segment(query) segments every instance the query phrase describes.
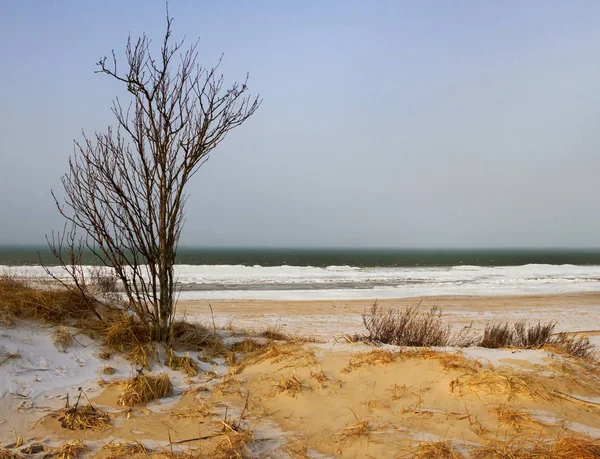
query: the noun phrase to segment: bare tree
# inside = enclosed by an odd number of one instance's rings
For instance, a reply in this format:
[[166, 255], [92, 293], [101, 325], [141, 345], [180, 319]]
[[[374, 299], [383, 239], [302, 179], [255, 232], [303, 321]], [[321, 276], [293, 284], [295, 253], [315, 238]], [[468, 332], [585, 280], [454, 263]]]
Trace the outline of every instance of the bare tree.
[[[83, 140], [75, 143], [75, 153], [69, 160], [69, 171], [62, 178], [64, 198], [53, 195], [60, 212], [82, 236], [86, 248], [105, 265], [113, 269], [121, 283], [131, 308], [148, 328], [155, 340], [167, 340], [175, 309], [174, 286], [174, 266], [177, 246], [182, 229], [186, 196], [186, 186], [213, 149], [224, 139], [228, 132], [245, 122], [260, 106], [260, 98], [247, 95], [247, 74], [244, 82], [225, 87], [223, 76], [217, 73], [221, 60], [212, 68], [204, 68], [198, 62], [197, 42], [184, 51], [184, 41], [172, 42], [172, 19], [167, 11], [166, 31], [157, 58], [151, 55], [151, 42], [145, 34], [134, 42], [129, 38], [126, 48], [126, 67], [124, 72], [119, 72], [115, 53], [98, 61], [98, 72], [123, 84], [131, 99], [129, 104], [115, 98], [112, 109], [117, 125], [90, 137], [83, 133]], [[67, 257], [64, 248], [55, 252], [58, 258]], [[61, 249], [55, 245], [50, 238], [51, 249]]]

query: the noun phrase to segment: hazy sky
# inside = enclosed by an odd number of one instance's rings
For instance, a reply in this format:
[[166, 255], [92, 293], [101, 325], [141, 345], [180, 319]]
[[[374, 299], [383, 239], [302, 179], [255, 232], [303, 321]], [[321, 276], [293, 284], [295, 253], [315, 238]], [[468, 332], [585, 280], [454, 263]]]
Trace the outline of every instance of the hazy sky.
[[[191, 183], [183, 245], [460, 247], [531, 246], [600, 246], [600, 1], [586, 1], [280, 1], [170, 1], [176, 37], [201, 38], [200, 59], [209, 67], [224, 52], [223, 71], [228, 82], [250, 73], [250, 90], [265, 99], [257, 114], [225, 140]], [[43, 243], [44, 234], [62, 226], [49, 192], [60, 187], [59, 177], [66, 169], [74, 138], [112, 124], [110, 108], [112, 97], [124, 94], [124, 88], [94, 71], [96, 61], [114, 48], [120, 53], [129, 34], [147, 33], [159, 41], [164, 29], [164, 3], [158, 1], [0, 0], [0, 243]]]

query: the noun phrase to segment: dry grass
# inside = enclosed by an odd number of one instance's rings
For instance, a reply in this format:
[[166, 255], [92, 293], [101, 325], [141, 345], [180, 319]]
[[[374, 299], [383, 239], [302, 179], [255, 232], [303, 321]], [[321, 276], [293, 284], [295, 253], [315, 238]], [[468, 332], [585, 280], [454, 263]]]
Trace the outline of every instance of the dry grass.
[[246, 451], [248, 443], [254, 440], [254, 432], [248, 429], [239, 428], [241, 427], [234, 425], [223, 422], [224, 428], [223, 434], [220, 439], [215, 448], [208, 457], [216, 459], [241, 459], [247, 457]]
[[462, 459], [463, 457], [460, 453], [455, 450], [449, 442], [445, 441], [440, 441], [436, 442], [423, 442], [411, 452], [416, 459]]
[[401, 355], [404, 357], [415, 358], [421, 358], [427, 360], [436, 360], [444, 370], [450, 370], [459, 371], [472, 374], [477, 373], [482, 366], [481, 362], [469, 359], [458, 353], [441, 352], [429, 349], [418, 349], [414, 350], [403, 351]]
[[330, 380], [330, 379], [322, 370], [317, 372], [310, 371], [310, 377], [318, 382], [322, 384], [324, 384]]
[[101, 370], [100, 372], [102, 375], [106, 375], [108, 376], [112, 375], [116, 373], [116, 368], [112, 366], [108, 365], [104, 365]]
[[170, 415], [179, 418], [189, 418], [194, 419], [210, 417], [216, 415], [211, 406], [204, 402], [200, 402], [196, 404], [191, 404], [187, 405], [183, 411], [172, 411]]
[[222, 344], [218, 335], [200, 323], [192, 323], [182, 320], [173, 322], [172, 335], [172, 345], [187, 351], [200, 351], [209, 348], [216, 350], [222, 350]]
[[147, 344], [151, 342], [151, 338], [147, 329], [137, 320], [131, 316], [122, 315], [121, 317], [115, 317], [103, 328], [102, 332], [104, 344], [109, 350], [116, 352], [123, 352], [132, 349], [133, 347]]
[[600, 458], [600, 439], [596, 439], [581, 435], [562, 435], [554, 441], [545, 441], [537, 437], [523, 439], [518, 437], [514, 437], [504, 442], [498, 440], [494, 440], [483, 446], [472, 451], [472, 456], [476, 459], [593, 459]]
[[156, 346], [152, 343], [135, 344], [129, 351], [127, 355], [127, 359], [133, 364], [144, 370], [150, 370], [153, 364], [157, 362], [158, 358], [158, 350]]
[[66, 352], [67, 348], [71, 346], [74, 340], [73, 335], [69, 329], [63, 326], [60, 326], [55, 328], [53, 335], [53, 342], [55, 346], [58, 350], [62, 352]]
[[141, 442], [125, 442], [121, 443], [116, 441], [112, 441], [102, 447], [100, 451], [99, 450], [93, 458], [101, 459], [105, 459], [112, 458], [110, 459], [128, 458], [135, 455], [146, 456], [150, 452]]
[[0, 275], [0, 314], [8, 321], [19, 319], [37, 320], [45, 323], [60, 324], [90, 316], [90, 306], [82, 296], [64, 289], [53, 288], [43, 289], [31, 287], [27, 280], [17, 278], [6, 273]]
[[104, 412], [90, 405], [81, 406], [75, 405], [74, 407], [64, 410], [58, 420], [61, 424], [62, 427], [71, 430], [83, 430], [90, 429], [96, 431], [100, 431], [108, 429], [111, 425], [110, 417]]
[[24, 459], [24, 456], [16, 454], [5, 448], [0, 447], [0, 459]]
[[280, 331], [277, 326], [269, 326], [263, 331], [258, 333], [258, 336], [272, 340], [285, 341], [290, 341], [290, 336]]
[[0, 354], [0, 366], [6, 362], [12, 359], [16, 359], [22, 357], [19, 351], [12, 352], [5, 350], [3, 350]]
[[157, 399], [168, 397], [173, 395], [173, 387], [171, 381], [166, 373], [161, 373], [157, 375], [138, 375], [128, 380], [124, 384], [124, 388], [118, 399], [117, 404], [131, 408], [137, 404], [144, 403]]
[[495, 411], [500, 425], [506, 426], [518, 432], [522, 431], [522, 426], [525, 424], [539, 424], [539, 422], [534, 420], [529, 416], [521, 411], [512, 408], [505, 405], [501, 405], [497, 407], [496, 406]]
[[348, 373], [366, 365], [386, 365], [395, 361], [401, 354], [398, 352], [393, 352], [377, 349], [372, 351], [355, 354], [349, 361], [346, 367], [342, 369], [342, 373]]
[[45, 457], [52, 457], [58, 459], [77, 459], [83, 453], [88, 450], [84, 443], [80, 440], [73, 440], [65, 443], [58, 448], [54, 450], [48, 455]]
[[188, 353], [182, 357], [175, 355], [173, 351], [169, 350], [167, 355], [167, 359], [164, 364], [174, 370], [180, 370], [186, 373], [189, 377], [198, 376], [200, 368], [197, 362], [191, 358]]
[[356, 418], [356, 424], [344, 428], [337, 434], [333, 438], [338, 447], [337, 452], [341, 454], [345, 448], [350, 447], [354, 443], [362, 438], [369, 438], [372, 430], [370, 424], [366, 421], [360, 421]]
[[246, 354], [256, 352], [264, 349], [267, 345], [259, 343], [254, 340], [250, 339], [245, 340], [233, 343], [230, 347], [230, 351]]
[[295, 375], [289, 376], [289, 377], [282, 375], [280, 378], [279, 382], [276, 383], [272, 391], [272, 395], [288, 395], [295, 396], [299, 393], [306, 390], [306, 386], [305, 386], [299, 381]]
[[[466, 383], [466, 387], [473, 391], [478, 390], [484, 390], [492, 394], [504, 394], [508, 400], [512, 400], [520, 396], [527, 396], [535, 400], [551, 401], [556, 397], [548, 387], [534, 374], [529, 374], [517, 373], [508, 368], [503, 368], [494, 371], [488, 370], [475, 375], [471, 375]], [[463, 383], [457, 380], [455, 387], [462, 387]]]
[[294, 366], [306, 366], [315, 365], [317, 362], [314, 352], [298, 343], [292, 343], [270, 342], [265, 346], [258, 349], [254, 352], [252, 352], [247, 355], [236, 364], [241, 368], [263, 361], [268, 360], [275, 364], [284, 361], [288, 361], [294, 364]]

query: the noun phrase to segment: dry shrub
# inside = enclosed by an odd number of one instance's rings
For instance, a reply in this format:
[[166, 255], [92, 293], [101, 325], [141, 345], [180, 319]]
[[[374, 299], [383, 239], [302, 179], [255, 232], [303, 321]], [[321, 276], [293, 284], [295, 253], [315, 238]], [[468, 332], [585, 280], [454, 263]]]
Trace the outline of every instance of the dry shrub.
[[571, 336], [566, 333], [560, 333], [543, 347], [549, 350], [573, 357], [579, 358], [585, 360], [596, 360], [595, 350], [595, 346], [590, 342], [589, 338], [581, 336]]
[[365, 365], [386, 365], [395, 361], [401, 353], [398, 352], [394, 353], [384, 350], [378, 349], [371, 351], [354, 355], [349, 361], [347, 365], [342, 371], [344, 373], [348, 373]]
[[541, 324], [539, 321], [537, 325], [527, 325], [523, 320], [514, 324], [514, 341], [513, 346], [520, 348], [533, 349], [539, 349], [550, 341], [556, 324], [554, 321], [546, 324]]
[[55, 346], [58, 350], [62, 352], [66, 352], [66, 349], [71, 346], [74, 340], [73, 335], [69, 329], [62, 326], [58, 326], [55, 330], [53, 334], [53, 342]]
[[88, 450], [84, 443], [80, 440], [74, 440], [69, 442], [65, 443], [58, 448], [54, 450], [50, 453], [50, 457], [58, 459], [75, 459], [79, 458], [80, 454]]
[[437, 442], [423, 442], [411, 452], [414, 458], [421, 459], [462, 459], [463, 457], [460, 453], [455, 450], [449, 442], [445, 441], [439, 441]]
[[124, 388], [118, 399], [117, 403], [123, 406], [132, 407], [140, 403], [145, 403], [153, 400], [173, 396], [173, 387], [171, 381], [166, 373], [161, 373], [157, 375], [138, 375], [124, 382]]
[[173, 351], [169, 350], [167, 355], [167, 359], [164, 364], [174, 370], [180, 370], [186, 373], [189, 377], [197, 376], [199, 372], [200, 368], [198, 364], [187, 354], [182, 357], [175, 355]]
[[112, 375], [116, 373], [116, 368], [112, 366], [108, 365], [104, 365], [102, 368], [100, 373], [103, 375], [107, 375], [108, 376]]
[[200, 351], [207, 348], [220, 349], [222, 345], [220, 338], [210, 329], [199, 323], [192, 323], [182, 320], [172, 323], [172, 344], [183, 349], [191, 351]]
[[508, 348], [533, 349], [538, 349], [552, 342], [553, 340], [552, 336], [556, 323], [552, 322], [544, 324], [540, 322], [535, 325], [528, 325], [524, 320], [516, 323], [511, 327], [508, 323], [492, 325], [488, 324], [484, 330], [483, 336], [479, 345], [486, 348]]
[[132, 347], [131, 348], [127, 355], [127, 359], [133, 364], [145, 370], [150, 370], [153, 363], [157, 362], [158, 358], [158, 350], [156, 346], [152, 343], [144, 343], [142, 344], [137, 344]]
[[245, 340], [233, 343], [230, 347], [231, 351], [236, 352], [243, 353], [245, 354], [258, 351], [265, 348], [266, 344], [262, 344], [250, 339]]
[[104, 412], [91, 405], [80, 406], [76, 405], [74, 407], [66, 410], [58, 420], [61, 424], [62, 427], [71, 430], [80, 430], [91, 429], [95, 431], [101, 431], [110, 427], [111, 425], [110, 417]]
[[295, 375], [288, 377], [281, 375], [279, 382], [273, 387], [272, 395], [288, 395], [295, 396], [307, 388], [299, 381]]
[[362, 315], [363, 323], [368, 332], [366, 341], [405, 346], [447, 346], [451, 337], [450, 327], [443, 324], [442, 319], [442, 310], [435, 306], [425, 313], [419, 310], [420, 304], [413, 306], [409, 306], [402, 310], [391, 308], [385, 311], [380, 309], [376, 301], [371, 308], [370, 312], [366, 312]]
[[65, 289], [53, 288], [44, 289], [31, 287], [26, 280], [22, 280], [8, 274], [0, 274], [0, 313], [8, 320], [15, 318], [34, 320], [54, 324], [61, 324], [73, 320], [89, 317], [91, 313], [90, 304], [82, 295]]
[[492, 349], [511, 347], [514, 341], [513, 332], [508, 323], [500, 324], [492, 325], [488, 324], [484, 330], [483, 336], [479, 345], [485, 348], [494, 348]]
[[150, 452], [141, 442], [126, 442], [120, 443], [116, 441], [105, 444], [102, 448], [94, 457], [96, 459], [105, 459], [112, 458], [110, 459], [128, 458], [137, 455], [146, 456]]

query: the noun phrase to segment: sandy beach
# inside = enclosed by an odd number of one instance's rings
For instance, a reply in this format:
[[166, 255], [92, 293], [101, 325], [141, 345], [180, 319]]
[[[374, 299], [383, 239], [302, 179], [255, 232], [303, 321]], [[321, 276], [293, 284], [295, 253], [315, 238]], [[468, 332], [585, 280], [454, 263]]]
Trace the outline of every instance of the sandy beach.
[[[377, 300], [378, 304], [384, 307], [402, 308], [420, 303], [423, 310], [435, 305], [442, 309], [446, 321], [456, 328], [472, 325], [477, 328], [483, 328], [489, 322], [512, 322], [523, 320], [530, 322], [556, 321], [556, 331], [575, 332], [587, 331], [591, 338], [600, 332], [600, 292], [560, 295], [481, 296], [435, 297]], [[310, 334], [328, 338], [336, 334], [354, 333], [363, 330], [361, 315], [370, 308], [375, 300], [271, 301], [261, 300], [190, 300], [178, 302], [178, 313], [212, 324], [211, 306], [214, 314], [215, 323], [219, 326], [231, 325], [242, 328], [280, 327], [289, 333]]]
[[[209, 330], [214, 327], [222, 342], [218, 348], [195, 351], [178, 347], [177, 356], [193, 359], [197, 371], [189, 373], [167, 365], [168, 352], [159, 346], [149, 368], [141, 373], [126, 354], [114, 352], [108, 358], [101, 343], [81, 335], [61, 352], [52, 343], [53, 326], [18, 322], [4, 329], [0, 337], [1, 364], [3, 396], [0, 400], [0, 453], [12, 458], [30, 457], [93, 458], [125, 457], [306, 458], [477, 458], [520, 457], [517, 453], [536, 451], [540, 457], [593, 457], [600, 444], [600, 369], [597, 362], [568, 357], [549, 349], [509, 349], [410, 347], [349, 342], [343, 336], [365, 332], [361, 316], [374, 303], [370, 300], [286, 301], [233, 300], [229, 301], [184, 301], [179, 303], [179, 315], [191, 322], [200, 322]], [[494, 297], [435, 297], [379, 301], [381, 308], [403, 308], [417, 304], [425, 311], [435, 304], [443, 310], [443, 321], [457, 331], [466, 328], [480, 332], [488, 323], [556, 321], [556, 332], [572, 332], [597, 342], [600, 335], [600, 294]], [[174, 388], [165, 398], [126, 407], [120, 400], [127, 384], [137, 373], [150, 375], [167, 374]], [[64, 428], [65, 404], [77, 399], [81, 387], [85, 405], [103, 414], [103, 427], [75, 430]], [[594, 454], [569, 455], [576, 447]]]

